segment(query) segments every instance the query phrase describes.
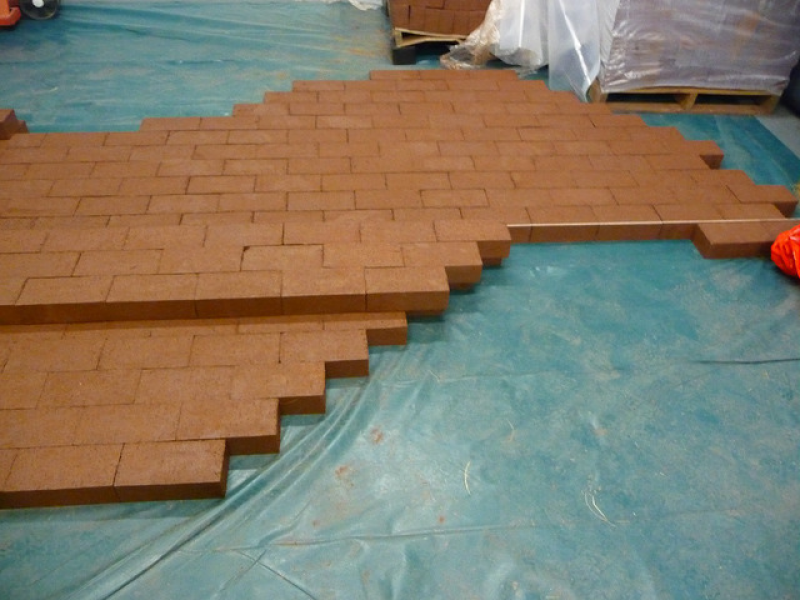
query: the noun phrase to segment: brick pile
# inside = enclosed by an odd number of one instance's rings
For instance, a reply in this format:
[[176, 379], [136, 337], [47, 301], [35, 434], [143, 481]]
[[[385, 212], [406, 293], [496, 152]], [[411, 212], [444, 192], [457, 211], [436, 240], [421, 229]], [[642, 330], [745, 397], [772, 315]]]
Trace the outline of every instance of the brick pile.
[[723, 154], [714, 142], [686, 141], [675, 129], [648, 127], [638, 116], [613, 116], [605, 105], [581, 103], [569, 93], [550, 92], [541, 81], [520, 81], [511, 71], [379, 71], [367, 81], [297, 81], [290, 92], [266, 93], [263, 103], [235, 105], [232, 117], [146, 118], [137, 132], [15, 134], [0, 143], [0, 507], [15, 507], [224, 496], [229, 455], [278, 451], [281, 415], [325, 411], [325, 378], [367, 375], [369, 345], [405, 344], [407, 315], [438, 314], [447, 308], [450, 290], [478, 284], [484, 265], [500, 265], [513, 243], [691, 238], [705, 257], [763, 254], [778, 231], [789, 229], [796, 199], [785, 187], [755, 185], [744, 172], [719, 169]]

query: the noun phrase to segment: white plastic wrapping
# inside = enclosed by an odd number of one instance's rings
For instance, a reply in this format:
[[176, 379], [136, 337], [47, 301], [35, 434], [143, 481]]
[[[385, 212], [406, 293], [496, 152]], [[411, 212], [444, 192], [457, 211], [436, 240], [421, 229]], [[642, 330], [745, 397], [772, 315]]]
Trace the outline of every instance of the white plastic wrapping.
[[716, 0], [704, 2], [693, 0], [663, 0], [656, 2], [641, 0], [620, 0], [609, 46], [602, 58], [599, 81], [603, 92], [610, 93], [657, 86], [694, 87], [717, 89], [761, 90], [779, 94], [786, 86], [791, 69], [796, 64], [800, 50], [800, 0]]
[[800, 0], [662, 0], [656, 3], [645, 0], [493, 0], [482, 25], [442, 60], [449, 68], [464, 68], [482, 65], [491, 57], [532, 70], [548, 65], [550, 86], [554, 89], [571, 89], [583, 98], [593, 81], [597, 80], [603, 92], [610, 93], [662, 86], [754, 90], [779, 94], [787, 86], [790, 71], [800, 57]]
[[484, 65], [492, 56], [507, 63], [535, 71], [548, 63], [547, 23], [547, 0], [493, 0], [487, 10], [486, 17], [480, 27], [471, 33], [463, 43], [457, 46], [441, 60], [448, 68], [468, 68]]
[[451, 68], [467, 68], [482, 65], [491, 57], [532, 70], [549, 65], [550, 86], [554, 89], [571, 89], [583, 97], [598, 73], [600, 36], [597, 0], [493, 0], [481, 27], [476, 30], [460, 45], [443, 58], [443, 64]]

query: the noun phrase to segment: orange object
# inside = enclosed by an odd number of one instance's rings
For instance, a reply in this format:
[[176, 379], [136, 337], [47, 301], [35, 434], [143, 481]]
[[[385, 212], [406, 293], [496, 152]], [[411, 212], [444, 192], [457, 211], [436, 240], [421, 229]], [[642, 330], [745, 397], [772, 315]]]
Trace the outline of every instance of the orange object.
[[21, 16], [20, 9], [16, 6], [10, 6], [9, 0], [0, 0], [0, 27], [10, 27], [15, 25], [20, 20]]
[[800, 224], [793, 228], [778, 235], [771, 248], [771, 258], [781, 271], [791, 276], [800, 278]]

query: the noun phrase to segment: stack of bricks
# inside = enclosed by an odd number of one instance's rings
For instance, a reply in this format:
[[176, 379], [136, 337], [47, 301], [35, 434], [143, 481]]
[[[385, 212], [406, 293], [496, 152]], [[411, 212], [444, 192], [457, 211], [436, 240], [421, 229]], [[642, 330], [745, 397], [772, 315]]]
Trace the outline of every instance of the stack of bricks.
[[719, 169], [723, 154], [713, 142], [686, 141], [674, 128], [649, 128], [637, 116], [613, 116], [605, 105], [581, 103], [570, 94], [551, 92], [539, 81], [520, 81], [512, 71], [422, 71], [375, 71], [367, 81], [299, 81], [290, 92], [267, 93], [263, 103], [236, 105], [233, 116], [145, 119], [137, 132], [17, 134], [0, 143], [0, 506], [10, 507], [224, 496], [229, 455], [278, 451], [281, 415], [324, 411], [326, 378], [367, 375], [369, 345], [405, 344], [408, 315], [439, 314], [447, 308], [450, 289], [475, 286], [485, 265], [500, 265], [514, 243], [691, 238], [710, 257], [762, 254], [778, 232], [790, 228], [796, 199], [785, 187], [756, 185], [741, 171]]
[[388, 4], [390, 20], [393, 28], [416, 33], [425, 33], [460, 36], [465, 37], [478, 28], [483, 23], [490, 0], [391, 0]]

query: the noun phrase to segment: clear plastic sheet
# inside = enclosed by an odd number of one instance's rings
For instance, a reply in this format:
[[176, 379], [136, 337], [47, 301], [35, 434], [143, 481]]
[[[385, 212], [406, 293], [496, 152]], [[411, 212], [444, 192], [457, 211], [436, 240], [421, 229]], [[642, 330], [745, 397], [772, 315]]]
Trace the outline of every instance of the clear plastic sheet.
[[[800, 587], [797, 553], [800, 535], [800, 288], [765, 260], [706, 261], [686, 242], [636, 243], [515, 246], [502, 268], [488, 269], [474, 292], [453, 294], [449, 310], [440, 318], [411, 321], [407, 347], [372, 349], [370, 378], [328, 382], [328, 415], [285, 418], [281, 455], [233, 458], [227, 499], [0, 512], [0, 598], [17, 600], [173, 598], [243, 599], [256, 598], [609, 598], [792, 598]], [[192, 2], [137, 2], [135, 10], [118, 3], [82, 3], [73, 0], [52, 25], [26, 24], [0, 38], [3, 75], [9, 54], [32, 59], [34, 49], [58, 47], [60, 60], [38, 64], [28, 80], [16, 79], [12, 93], [0, 82], [0, 106], [43, 87], [41, 81], [71, 81], [75, 93], [43, 94], [23, 112], [40, 132], [66, 121], [63, 129], [99, 129], [106, 123], [135, 127], [143, 116], [220, 113], [236, 102], [256, 101], [266, 89], [288, 89], [289, 77], [363, 78], [371, 68], [390, 68], [384, 15], [345, 6], [251, 2], [213, 34], [230, 5]], [[743, 168], [759, 183], [794, 184], [800, 172], [800, 162], [752, 117], [651, 115], [650, 125], [674, 125], [692, 139], [715, 139], [726, 153], [724, 168]], [[290, 17], [287, 28], [273, 48], [261, 36], [261, 27]], [[97, 64], [103, 78], [87, 74], [86, 64]], [[164, 86], [162, 68], [181, 84]], [[39, 103], [53, 109], [40, 120]]]
[[597, 76], [600, 64], [600, 24], [606, 22], [595, 0], [492, 0], [483, 24], [442, 58], [442, 63], [449, 68], [472, 68], [485, 65], [492, 57], [533, 72], [548, 65], [549, 87], [559, 90], [572, 90], [585, 100], [587, 90]]
[[718, 0], [714, 2], [698, 2], [694, 0], [672, 0], [660, 2], [648, 2], [641, 0], [620, 0], [608, 53], [603, 55], [599, 82], [605, 93], [620, 92], [643, 87], [666, 86], [759, 90], [780, 94], [787, 84], [789, 75], [800, 54], [800, 0]]

